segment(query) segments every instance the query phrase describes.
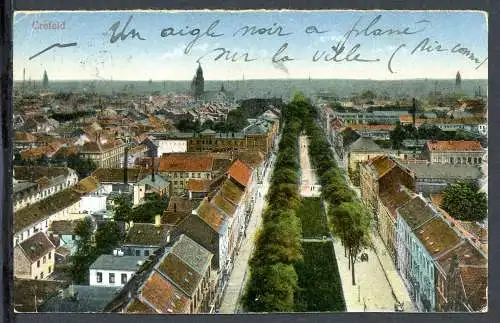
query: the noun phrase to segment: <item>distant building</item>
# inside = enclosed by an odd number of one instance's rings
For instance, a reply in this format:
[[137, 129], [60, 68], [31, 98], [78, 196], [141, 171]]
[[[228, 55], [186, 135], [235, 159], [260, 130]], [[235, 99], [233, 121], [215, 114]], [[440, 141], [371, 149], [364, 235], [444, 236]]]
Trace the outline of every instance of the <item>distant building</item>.
[[191, 88], [192, 93], [193, 95], [196, 99], [200, 99], [203, 97], [204, 91], [204, 82], [203, 71], [201, 67], [201, 64], [199, 64], [195, 75], [192, 81]]
[[455, 83], [455, 90], [461, 90], [461, 86], [462, 80], [461, 75], [459, 71], [457, 71]]
[[46, 71], [44, 71], [42, 85], [44, 89], [47, 89], [49, 86], [49, 81], [48, 76]]
[[479, 141], [466, 141], [462, 140], [458, 141], [443, 141], [429, 140], [424, 146], [423, 155], [430, 163], [453, 164], [457, 164], [478, 165], [482, 164], [485, 152]]
[[80, 151], [81, 157], [85, 159], [87, 158], [92, 160], [99, 167], [107, 168], [120, 167], [123, 163], [125, 151], [126, 144], [120, 140], [108, 139], [101, 139], [99, 135], [95, 141], [90, 142], [86, 142], [82, 147]]

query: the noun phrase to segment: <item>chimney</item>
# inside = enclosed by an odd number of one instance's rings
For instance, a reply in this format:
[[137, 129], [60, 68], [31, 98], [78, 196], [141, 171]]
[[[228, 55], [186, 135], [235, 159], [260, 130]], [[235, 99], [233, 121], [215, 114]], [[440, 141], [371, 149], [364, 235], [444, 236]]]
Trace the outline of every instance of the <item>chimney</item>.
[[161, 216], [159, 215], [155, 215], [155, 227], [157, 227], [157, 228], [161, 226]]
[[167, 235], [166, 242], [168, 245], [170, 242], [170, 236], [171, 238], [170, 234], [170, 230]]
[[129, 229], [133, 228], [134, 224], [134, 223], [131, 219], [129, 222]]
[[153, 182], [155, 181], [155, 177], [154, 162], [154, 155], [152, 158], [152, 166], [151, 170], [152, 174], [151, 181]]
[[124, 173], [124, 187], [126, 187], [128, 183], [128, 147], [129, 146], [125, 147], [124, 158], [124, 167], [123, 165]]

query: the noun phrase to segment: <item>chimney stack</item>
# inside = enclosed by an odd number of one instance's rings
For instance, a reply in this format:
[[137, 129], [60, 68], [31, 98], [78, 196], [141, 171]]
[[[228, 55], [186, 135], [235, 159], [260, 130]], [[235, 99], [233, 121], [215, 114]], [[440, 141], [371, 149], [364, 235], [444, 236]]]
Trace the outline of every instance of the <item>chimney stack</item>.
[[155, 218], [155, 227], [159, 228], [161, 225], [161, 217], [160, 215], [156, 215]]
[[123, 167], [124, 171], [124, 189], [128, 184], [128, 147], [129, 146], [125, 147], [124, 158], [124, 163]]
[[153, 182], [155, 181], [155, 177], [154, 162], [154, 155], [152, 158], [152, 174], [151, 181]]

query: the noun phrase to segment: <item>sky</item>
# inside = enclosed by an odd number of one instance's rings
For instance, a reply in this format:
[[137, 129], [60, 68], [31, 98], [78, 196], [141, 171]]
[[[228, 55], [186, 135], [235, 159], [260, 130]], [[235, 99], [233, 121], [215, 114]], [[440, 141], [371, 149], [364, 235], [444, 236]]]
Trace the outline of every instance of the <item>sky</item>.
[[[488, 79], [488, 30], [487, 17], [484, 13], [471, 11], [390, 11], [255, 11], [251, 12], [207, 11], [178, 12], [172, 11], [138, 11], [74, 12], [16, 12], [13, 25], [14, 57], [14, 80], [22, 80], [25, 69], [25, 79], [40, 80], [45, 69], [50, 80], [191, 80], [200, 61], [206, 80], [277, 79], [374, 79], [385, 80], [424, 78], [451, 79], [459, 70], [463, 79]], [[117, 37], [131, 16], [132, 18], [123, 34], [127, 34], [133, 29], [140, 34], [110, 42], [114, 32]], [[55, 47], [35, 57], [37, 53], [56, 43], [62, 44], [75, 43], [77, 46]], [[314, 63], [313, 57], [334, 57], [332, 46], [337, 49], [336, 61], [320, 59]], [[259, 32], [245, 34], [245, 25]], [[420, 45], [427, 40], [428, 49], [423, 51]], [[272, 62], [286, 56], [293, 60]], [[223, 56], [221, 48], [231, 52]], [[46, 29], [47, 24], [52, 24], [53, 29]], [[251, 61], [245, 62], [245, 52]], [[113, 33], [112, 26], [119, 22]], [[435, 50], [440, 43], [441, 51]]]

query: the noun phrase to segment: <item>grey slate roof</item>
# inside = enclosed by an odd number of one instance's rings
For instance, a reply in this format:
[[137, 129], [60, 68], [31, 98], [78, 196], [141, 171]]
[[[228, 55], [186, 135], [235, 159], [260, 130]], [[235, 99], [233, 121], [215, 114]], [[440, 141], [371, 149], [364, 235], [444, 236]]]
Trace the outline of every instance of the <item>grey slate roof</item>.
[[138, 261], [145, 261], [148, 257], [138, 256], [123, 256], [105, 255], [101, 255], [90, 267], [90, 269], [105, 270], [118, 270], [135, 271], [139, 270]]
[[[42, 306], [40, 311], [45, 312], [101, 312], [109, 301], [116, 295], [120, 288], [114, 287], [95, 286], [75, 285], [66, 289], [65, 294], [62, 298], [58, 295], [55, 296], [47, 300]], [[70, 290], [74, 293], [75, 297], [72, 297]]]
[[211, 262], [213, 254], [191, 239], [185, 235], [181, 235], [179, 239], [176, 243], [172, 248], [171, 252], [177, 256], [186, 263], [197, 272], [201, 275], [204, 275]]
[[378, 146], [371, 138], [365, 137], [361, 137], [349, 146], [349, 151], [354, 152], [381, 152], [384, 150]]
[[162, 189], [167, 188], [169, 187], [169, 183], [164, 177], [157, 173], [155, 175], [154, 181], [152, 181], [152, 175], [150, 174], [145, 177], [136, 184], [140, 185], [147, 185], [156, 189]]
[[418, 196], [417, 196], [403, 206], [397, 209], [398, 212], [406, 222], [412, 230], [421, 225], [428, 220], [435, 216], [433, 211], [427, 204], [427, 203]]
[[403, 164], [406, 168], [413, 172], [417, 178], [450, 179], [477, 180], [482, 177], [481, 169], [479, 167], [471, 165], [461, 165], [439, 164], [413, 164], [409, 163], [407, 164]]

